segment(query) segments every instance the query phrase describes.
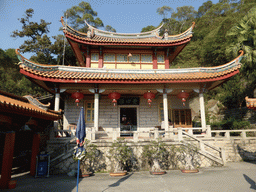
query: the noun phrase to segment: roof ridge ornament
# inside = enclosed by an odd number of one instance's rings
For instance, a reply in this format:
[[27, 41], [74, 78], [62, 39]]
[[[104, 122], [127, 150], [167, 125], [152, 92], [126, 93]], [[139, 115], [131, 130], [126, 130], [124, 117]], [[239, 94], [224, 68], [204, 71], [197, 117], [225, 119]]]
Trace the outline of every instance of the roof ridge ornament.
[[[160, 29], [162, 28], [163, 24], [163, 23], [157, 28], [151, 31], [138, 33], [119, 33], [106, 31], [98, 29], [92, 26], [85, 20], [85, 24], [88, 26], [91, 31], [95, 32], [96, 35], [102, 36], [106, 36], [120, 38], [126, 38], [124, 37], [133, 38], [141, 38], [151, 36], [151, 37], [153, 36], [158, 37], [159, 35]], [[90, 38], [92, 38], [91, 36], [89, 37], [88, 35], [86, 36]]]

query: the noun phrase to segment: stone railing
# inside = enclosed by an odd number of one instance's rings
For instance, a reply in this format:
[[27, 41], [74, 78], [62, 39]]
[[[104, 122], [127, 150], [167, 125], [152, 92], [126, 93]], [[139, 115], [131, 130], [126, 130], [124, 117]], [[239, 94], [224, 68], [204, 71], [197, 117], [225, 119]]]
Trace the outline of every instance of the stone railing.
[[244, 130], [213, 130], [211, 131], [212, 137], [216, 138], [217, 140], [218, 138], [225, 139], [229, 139], [233, 138], [234, 140], [234, 138], [241, 139], [246, 139], [255, 138], [256, 136], [256, 129], [246, 129]]
[[[205, 139], [209, 138], [218, 140], [219, 139], [227, 139], [227, 140], [235, 138], [240, 139], [247, 139], [256, 137], [256, 129], [236, 130], [211, 130], [211, 128], [208, 124], [206, 128], [199, 127], [187, 128], [175, 128], [169, 127], [168, 131], [155, 128], [156, 127], [149, 128], [145, 131], [120, 131], [119, 127], [111, 131], [96, 131], [95, 127], [86, 128], [86, 139], [87, 139], [93, 142], [96, 142], [100, 140], [104, 140], [108, 142], [112, 142], [116, 140], [120, 137], [123, 137], [130, 140], [134, 142], [149, 140], [161, 138], [164, 140], [182, 141], [184, 136], [180, 131], [184, 131], [188, 134], [193, 136], [197, 138], [205, 138]], [[55, 139], [68, 139], [67, 137], [73, 138], [75, 135], [75, 130], [71, 129], [67, 130], [55, 130]]]

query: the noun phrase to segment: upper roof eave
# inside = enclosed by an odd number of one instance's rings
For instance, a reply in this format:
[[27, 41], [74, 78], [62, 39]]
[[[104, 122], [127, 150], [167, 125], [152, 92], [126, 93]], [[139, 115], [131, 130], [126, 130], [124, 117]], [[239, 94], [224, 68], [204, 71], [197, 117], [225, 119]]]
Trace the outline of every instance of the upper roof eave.
[[[107, 69], [102, 68], [98, 69], [88, 68], [84, 67], [62, 66], [57, 65], [55, 66], [47, 66], [31, 62], [23, 57], [22, 56], [23, 60], [21, 60], [20, 67], [22, 73], [32, 78], [37, 79], [54, 82], [86, 83], [91, 82], [91, 83], [96, 82], [123, 82], [130, 83], [134, 82], [138, 83], [159, 82], [181, 82], [185, 81], [189, 82], [214, 81], [214, 79], [221, 77], [226, 76], [226, 78], [230, 77], [230, 74], [234, 74], [238, 73], [241, 66], [240, 61], [244, 51], [241, 51], [241, 54], [235, 59], [230, 62], [220, 66], [214, 67], [184, 68], [186, 69], [167, 69], [137, 70], [129, 70]], [[15, 52], [19, 54], [18, 51]]]
[[194, 21], [192, 25], [189, 29], [182, 33], [177, 35], [171, 35], [164, 38], [164, 37], [159, 36], [158, 32], [163, 25], [162, 25], [156, 29], [148, 32], [138, 33], [129, 34], [127, 33], [116, 33], [100, 30], [90, 25], [86, 22], [88, 24], [89, 28], [88, 32], [87, 33], [83, 33], [76, 30], [65, 24], [62, 16], [61, 20], [63, 27], [63, 31], [66, 37], [73, 37], [73, 41], [80, 40], [80, 43], [88, 44], [89, 43], [95, 44], [100, 43], [109, 43], [117, 45], [125, 43], [126, 44], [131, 44], [135, 43], [139, 46], [143, 46], [145, 44], [152, 44], [152, 46], [158, 44], [158, 46], [165, 45], [171, 45], [176, 42], [182, 42], [182, 41], [192, 37], [192, 31], [195, 25]]

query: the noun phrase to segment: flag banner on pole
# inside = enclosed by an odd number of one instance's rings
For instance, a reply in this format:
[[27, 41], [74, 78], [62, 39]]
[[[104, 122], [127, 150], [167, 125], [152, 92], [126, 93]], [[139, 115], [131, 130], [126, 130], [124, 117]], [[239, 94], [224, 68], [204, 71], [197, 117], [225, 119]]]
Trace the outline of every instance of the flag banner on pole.
[[84, 110], [82, 106], [80, 113], [77, 125], [76, 132], [77, 143], [78, 147], [74, 152], [74, 158], [80, 160], [84, 157], [85, 153], [84, 142], [85, 136], [86, 138], [86, 134], [85, 127], [86, 129], [85, 123]]

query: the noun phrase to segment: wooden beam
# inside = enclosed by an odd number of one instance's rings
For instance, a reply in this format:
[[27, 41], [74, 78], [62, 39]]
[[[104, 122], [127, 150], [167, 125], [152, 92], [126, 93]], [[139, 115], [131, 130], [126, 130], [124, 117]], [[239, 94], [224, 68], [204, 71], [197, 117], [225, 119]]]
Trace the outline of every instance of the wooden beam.
[[12, 124], [12, 117], [0, 114], [0, 121], [1, 123], [5, 123]]

